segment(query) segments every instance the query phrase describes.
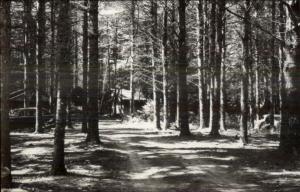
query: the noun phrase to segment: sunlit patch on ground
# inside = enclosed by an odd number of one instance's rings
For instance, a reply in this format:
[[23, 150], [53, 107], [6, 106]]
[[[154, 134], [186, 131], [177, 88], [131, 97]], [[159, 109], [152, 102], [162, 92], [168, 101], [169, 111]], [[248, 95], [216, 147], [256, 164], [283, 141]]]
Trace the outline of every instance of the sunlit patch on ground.
[[[152, 178], [160, 178], [164, 176], [165, 175], [158, 174], [164, 172], [169, 171], [175, 167], [173, 166], [171, 167], [151, 167], [143, 171], [138, 173], [134, 173], [130, 175], [130, 178], [134, 180], [140, 180]], [[175, 168], [177, 168], [176, 166]]]
[[28, 192], [30, 191], [19, 188], [14, 188], [12, 189], [1, 189], [1, 192]]
[[267, 174], [275, 176], [300, 176], [300, 171], [288, 171], [284, 170], [280, 172], [268, 172]]
[[49, 149], [45, 147], [32, 147], [28, 148], [25, 148], [20, 154], [27, 157], [28, 158], [36, 158], [36, 156], [41, 156], [46, 154], [49, 153]]
[[218, 138], [212, 138], [208, 136], [208, 129], [192, 129], [194, 136], [187, 138], [178, 137], [178, 131], [172, 130], [162, 132], [152, 129], [150, 123], [124, 123], [111, 121], [99, 122], [101, 140], [104, 144], [98, 145], [86, 145], [85, 140], [85, 134], [80, 133], [80, 125], [75, 125], [73, 129], [67, 129], [65, 139], [66, 165], [68, 172], [67, 176], [54, 177], [50, 174], [53, 146], [53, 130], [48, 133], [41, 134], [23, 133], [12, 133], [12, 147], [13, 161], [12, 172], [16, 189], [28, 191], [95, 191], [112, 192], [116, 191], [129, 192], [168, 192], [189, 191], [244, 192], [287, 191], [296, 192], [300, 191], [300, 161], [288, 162], [279, 159], [275, 150], [278, 146], [278, 139], [274, 137], [270, 138], [259, 135], [250, 137], [251, 144], [244, 146], [234, 137], [239, 133], [234, 130], [230, 130]]
[[12, 170], [12, 174], [17, 176], [20, 175], [24, 175], [29, 174], [35, 172], [34, 169], [30, 168], [24, 168], [26, 169], [16, 170]]

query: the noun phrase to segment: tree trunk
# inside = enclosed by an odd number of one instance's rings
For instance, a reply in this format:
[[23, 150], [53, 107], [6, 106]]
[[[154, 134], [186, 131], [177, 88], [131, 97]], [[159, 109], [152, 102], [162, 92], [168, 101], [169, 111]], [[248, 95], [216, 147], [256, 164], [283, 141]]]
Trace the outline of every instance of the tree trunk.
[[175, 69], [177, 68], [177, 53], [176, 36], [176, 12], [175, 1], [172, 1], [172, 11], [171, 20], [172, 24], [171, 31], [171, 36], [170, 41], [172, 53], [171, 60], [171, 62], [169, 66], [170, 88], [169, 108], [170, 118], [170, 123], [175, 123], [176, 121], [177, 101], [177, 74]]
[[197, 13], [197, 26], [198, 24], [197, 33], [197, 52], [198, 76], [198, 87], [199, 107], [199, 128], [201, 129], [205, 127], [204, 116], [205, 113], [204, 108], [204, 104], [205, 100], [204, 95], [205, 90], [204, 89], [204, 70], [205, 52], [204, 48], [205, 44], [205, 40], [204, 23], [206, 19], [205, 16], [204, 12], [205, 6], [205, 0], [199, 0], [198, 4]]
[[163, 36], [161, 48], [161, 58], [163, 70], [163, 129], [165, 130], [170, 127], [169, 117], [168, 110], [168, 86], [168, 70], [167, 72], [168, 67], [168, 63], [166, 60], [167, 50], [167, 46], [168, 26], [168, 2], [169, 1], [165, 0], [165, 2], [163, 14]]
[[51, 37], [50, 44], [51, 49], [50, 58], [50, 92], [49, 96], [50, 104], [50, 108], [51, 112], [54, 112], [55, 100], [55, 89], [56, 83], [55, 83], [57, 78], [55, 78], [55, 72], [56, 74], [55, 68], [56, 70], [55, 53], [55, 6], [55, 0], [51, 0], [51, 14], [50, 19]]
[[[108, 80], [106, 81], [108, 82], [107, 91], [110, 92], [111, 88], [111, 68], [110, 63], [111, 57], [110, 59], [111, 55], [111, 48], [110, 44], [111, 44], [110, 34], [109, 25], [109, 21], [107, 21], [106, 29], [107, 41], [107, 55], [106, 64]], [[109, 114], [111, 114], [111, 108], [109, 108]]]
[[180, 136], [190, 136], [191, 134], [189, 128], [189, 122], [188, 105], [189, 107], [188, 98], [187, 77], [187, 69], [188, 65], [187, 56], [187, 52], [186, 31], [186, 1], [178, 0], [179, 6], [178, 5], [179, 19], [179, 34], [178, 41], [179, 51], [178, 66], [179, 92], [178, 90], [179, 96], [179, 120]]
[[[284, 145], [282, 144], [286, 143], [288, 131], [287, 127], [289, 126], [288, 121], [288, 114], [284, 113], [287, 108], [287, 93], [285, 89], [285, 84], [286, 84], [285, 80], [285, 76], [284, 69], [286, 56], [285, 53], [285, 44], [281, 42], [280, 47], [280, 56], [279, 54], [280, 61], [279, 59], [280, 65], [280, 77], [279, 81], [280, 85], [280, 112], [281, 120], [280, 141], [280, 148], [284, 151], [290, 151], [289, 146], [286, 146], [286, 150]], [[281, 35], [281, 39], [285, 40], [286, 26], [286, 17], [287, 17], [285, 9], [284, 10], [283, 0], [281, 0], [279, 8], [280, 8], [280, 23], [279, 31]]]
[[64, 157], [64, 142], [66, 122], [67, 113], [66, 109], [69, 98], [69, 91], [72, 86], [68, 83], [70, 79], [71, 67], [71, 44], [70, 46], [71, 38], [71, 30], [70, 7], [70, 0], [66, 0], [64, 1], [58, 1], [58, 7], [59, 13], [58, 20], [57, 43], [57, 52], [58, 50], [57, 60], [60, 63], [57, 63], [58, 71], [58, 85], [56, 111], [56, 125], [54, 133], [54, 149], [52, 169], [52, 173], [55, 175], [65, 175], [66, 171]]
[[28, 107], [31, 105], [30, 101], [32, 96], [32, 93], [34, 90], [36, 80], [35, 75], [35, 71], [34, 71], [36, 64], [36, 24], [32, 14], [33, 3], [32, 0], [28, 0], [24, 1], [24, 11], [25, 17], [24, 15], [25, 21], [25, 32], [24, 37], [25, 35], [24, 44], [25, 42], [24, 49], [24, 107]]
[[[210, 64], [209, 68], [210, 72], [209, 77], [209, 110], [209, 126], [211, 133], [216, 130], [212, 128], [215, 127], [217, 126], [213, 126], [213, 119], [215, 119], [214, 114], [214, 100], [213, 102], [215, 90], [215, 86], [214, 81], [215, 83], [215, 77], [214, 73], [216, 60], [216, 15], [216, 0], [212, 0], [211, 3], [210, 18], [211, 16], [210, 23], [210, 38], [209, 57], [209, 64]], [[218, 129], [215, 131], [217, 131], [216, 136], [218, 133]]]
[[99, 92], [98, 81], [99, 65], [98, 61], [99, 55], [98, 56], [99, 51], [98, 44], [98, 0], [94, 1], [90, 1], [90, 17], [92, 28], [92, 30], [89, 36], [89, 44], [90, 50], [89, 54], [90, 58], [89, 63], [89, 68], [88, 91], [88, 123], [87, 142], [90, 142], [98, 144], [100, 143], [99, 133], [98, 126], [98, 104]]
[[131, 35], [131, 39], [130, 44], [131, 42], [130, 51], [130, 87], [130, 93], [131, 97], [130, 102], [130, 114], [132, 118], [134, 115], [135, 110], [134, 107], [135, 103], [134, 96], [135, 89], [134, 91], [134, 56], [135, 58], [134, 51], [134, 40], [135, 22], [135, 0], [131, 0]]
[[157, 32], [157, 2], [158, 4], [157, 0], [152, 0], [151, 2], [151, 6], [152, 26], [153, 24], [152, 31], [152, 36], [153, 36], [151, 40], [152, 44], [152, 55], [151, 59], [152, 65], [152, 75], [153, 95], [153, 104], [154, 112], [153, 117], [154, 121], [154, 125], [156, 129], [161, 129], [160, 120], [160, 100], [159, 95], [157, 74], [156, 70], [158, 64], [157, 59], [158, 61], [158, 51]]
[[204, 30], [205, 36], [204, 50], [207, 50], [204, 52], [205, 58], [204, 63], [205, 67], [204, 74], [204, 89], [203, 87], [204, 92], [201, 94], [204, 94], [203, 98], [205, 99], [203, 105], [204, 103], [204, 123], [205, 127], [209, 127], [210, 123], [210, 94], [209, 88], [210, 90], [210, 75], [211, 73], [209, 63], [210, 65], [210, 36], [209, 38], [210, 25], [209, 4], [210, 4], [209, 0], [204, 0], [205, 5], [203, 16], [204, 14], [206, 18], [205, 22], [205, 26]]
[[[209, 91], [209, 127], [212, 132], [213, 116], [213, 102], [214, 104], [213, 100], [214, 96], [213, 98], [214, 92], [214, 81], [212, 71], [212, 69], [209, 70], [211, 71], [208, 81], [210, 81], [207, 83], [209, 83], [208, 87]], [[209, 67], [211, 68], [211, 66]]]
[[[67, 127], [69, 128], [73, 128], [72, 119], [71, 109], [72, 105], [71, 103], [71, 99], [72, 98], [68, 99], [67, 106]], [[71, 81], [70, 82], [69, 80], [69, 84], [71, 84]], [[70, 76], [70, 81], [71, 79], [71, 78]]]
[[[276, 101], [276, 93], [277, 83], [276, 83], [278, 79], [276, 74], [277, 68], [277, 60], [276, 49], [275, 38], [272, 38], [271, 43], [271, 54], [272, 52], [271, 59], [271, 99], [270, 118], [270, 125], [274, 127], [274, 117]], [[276, 34], [276, 26], [275, 22], [276, 18], [276, 1], [272, 1], [271, 9], [272, 17], [272, 24], [271, 29], [273, 34]]]
[[[210, 123], [211, 128], [210, 135], [213, 136], [219, 136], [220, 122], [220, 79], [222, 50], [223, 45], [222, 36], [222, 18], [220, 18], [221, 12], [218, 8], [218, 13], [216, 13], [216, 7], [217, 3], [216, 0], [212, 0], [211, 18], [212, 16], [211, 25], [211, 30], [212, 28], [211, 35], [211, 66], [212, 70], [211, 85], [211, 105], [210, 107], [212, 111], [211, 112], [211, 125]], [[218, 45], [218, 50], [216, 46], [216, 45]], [[218, 2], [218, 7], [219, 9], [219, 4]], [[218, 19], [217, 21], [216, 23], [216, 19]], [[217, 37], [216, 39], [216, 35], [217, 33]]]
[[46, 36], [45, 24], [46, 26], [45, 0], [39, 0], [38, 7], [37, 19], [38, 21], [38, 27], [37, 31], [38, 31], [37, 45], [38, 53], [37, 57], [36, 76], [36, 109], [35, 128], [35, 132], [37, 133], [41, 133], [42, 131], [43, 124], [42, 109], [42, 93], [45, 86], [45, 56]]
[[178, 27], [174, 24], [179, 23], [179, 16], [176, 11], [176, 6], [178, 6], [178, 0], [177, 3], [174, 1], [173, 0], [172, 7], [173, 10], [172, 15], [172, 19], [173, 25], [172, 29], [173, 37], [173, 47], [174, 67], [176, 69], [174, 81], [175, 96], [174, 97], [175, 107], [174, 112], [175, 110], [175, 124], [178, 129], [179, 127], [179, 116], [180, 112], [179, 101], [179, 93], [180, 95], [179, 88], [179, 56], [178, 41], [179, 40], [175, 41], [176, 36], [178, 39], [177, 34], [177, 29]]
[[[219, 46], [222, 46], [221, 51], [221, 61], [220, 87], [220, 129], [222, 130], [226, 130], [226, 110], [225, 112], [226, 104], [226, 45], [226, 15], [225, 11], [226, 1], [221, 1], [220, 10], [220, 18], [222, 22], [221, 25], [222, 23], [222, 39], [220, 39]], [[222, 44], [221, 42], [222, 40]]]
[[67, 97], [65, 91], [61, 82], [61, 75], [58, 75], [59, 80], [58, 85], [57, 95], [56, 114], [56, 125], [54, 135], [54, 150], [52, 167], [52, 171], [53, 175], [65, 175], [67, 171], [66, 172], [65, 164], [64, 155], [65, 157], [64, 148], [64, 140], [65, 134], [66, 118], [67, 114], [66, 110], [67, 106]]
[[[263, 77], [264, 87], [264, 102], [263, 106], [265, 109], [266, 110], [261, 112], [266, 113], [267, 113], [270, 107], [270, 101], [271, 103], [270, 99], [269, 84], [269, 77], [268, 72], [266, 68], [266, 66], [264, 66]], [[264, 56], [264, 60], [263, 60], [266, 65], [269, 65], [269, 59]]]
[[73, 79], [74, 83], [73, 81], [73, 86], [74, 88], [78, 86], [78, 80], [79, 82], [78, 78], [79, 72], [78, 62], [79, 64], [78, 59], [78, 34], [75, 28], [74, 33], [74, 66]]
[[[247, 66], [249, 67], [249, 76], [248, 74], [249, 80], [248, 78], [249, 86], [249, 116], [249, 120], [250, 128], [254, 128], [255, 112], [255, 106], [254, 89], [254, 73], [252, 65], [253, 65], [251, 62], [251, 66]], [[251, 50], [251, 55], [253, 55], [252, 51]], [[249, 45], [249, 47], [252, 47], [252, 45]]]
[[178, 127], [180, 127], [179, 123], [180, 115], [180, 93], [179, 88], [180, 90], [179, 81], [180, 81], [179, 78], [179, 64], [178, 62], [180, 61], [177, 61], [177, 71], [176, 86], [176, 127], [180, 128]]
[[250, 0], [245, 0], [245, 4], [244, 23], [244, 36], [242, 40], [243, 40], [243, 54], [244, 60], [241, 67], [241, 75], [242, 73], [241, 82], [241, 110], [240, 129], [241, 133], [240, 134], [241, 139], [244, 145], [248, 143], [248, 119], [249, 115], [248, 96], [248, 87], [249, 67], [251, 61], [250, 60], [250, 49], [249, 45], [251, 29], [250, 22]]
[[253, 58], [255, 54], [254, 44], [253, 41], [253, 37], [252, 32], [250, 27], [249, 42], [249, 46], [248, 44], [249, 50], [249, 57], [250, 57], [248, 61], [248, 79], [249, 87], [248, 85], [249, 97], [249, 121], [248, 121], [250, 126], [247, 126], [251, 129], [253, 129], [255, 125], [254, 126], [255, 114], [255, 107], [254, 88], [254, 69], [253, 62], [251, 61], [255, 60]]
[[255, 62], [255, 110], [256, 120], [257, 122], [260, 118], [260, 77], [259, 79], [260, 73], [259, 71], [260, 69], [259, 65], [260, 61], [259, 50], [259, 45], [258, 34], [256, 30], [255, 39], [255, 53], [256, 59], [254, 60]]
[[[88, 79], [87, 77], [88, 59], [88, 15], [87, 10], [84, 10], [83, 15], [83, 24], [82, 29], [83, 33], [82, 48], [82, 55], [83, 61], [82, 65], [83, 75], [83, 79], [82, 81], [84, 93], [82, 108], [83, 109], [82, 120], [82, 131], [83, 133], [87, 133], [87, 90], [87, 83]], [[87, 7], [88, 5], [88, 0], [85, 0], [84, 2], [84, 6]]]
[[286, 94], [286, 100], [283, 94], [282, 101], [282, 114], [288, 115], [282, 119], [281, 128], [281, 133], [280, 148], [285, 152], [289, 154], [293, 153], [298, 154], [300, 153], [300, 109], [300, 101], [299, 99], [300, 95], [300, 91], [299, 74], [297, 73], [300, 69], [300, 18], [300, 0], [295, 0], [291, 6], [287, 6], [289, 11], [289, 15], [287, 17], [288, 22], [287, 29], [288, 31], [292, 31], [295, 33], [289, 33], [286, 40], [289, 40], [290, 44], [286, 44], [285, 49], [286, 60], [284, 66], [284, 81], [285, 87], [284, 91]]
[[0, 4], [0, 50], [1, 78], [1, 189], [5, 188], [9, 188], [12, 186], [11, 167], [11, 157], [10, 140], [9, 117], [9, 108], [8, 101], [9, 87], [10, 61], [10, 5], [11, 1], [1, 1]]
[[117, 69], [118, 53], [118, 49], [119, 45], [118, 40], [118, 22], [116, 19], [115, 23], [115, 27], [114, 44], [115, 44], [114, 47], [114, 81], [113, 86], [114, 84], [114, 89], [113, 106], [113, 115], [116, 116], [117, 114], [117, 105], [118, 101], [117, 88], [118, 83], [117, 80]]

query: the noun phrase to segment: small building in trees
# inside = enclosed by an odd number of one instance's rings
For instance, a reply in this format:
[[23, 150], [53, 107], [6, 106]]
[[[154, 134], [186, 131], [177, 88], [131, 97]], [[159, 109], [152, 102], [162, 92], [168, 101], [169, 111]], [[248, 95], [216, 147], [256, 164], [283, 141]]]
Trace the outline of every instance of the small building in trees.
[[[118, 115], [126, 115], [130, 113], [130, 107], [131, 95], [130, 90], [117, 88], [118, 89], [113, 89], [107, 90], [99, 95], [100, 113], [102, 115], [113, 115], [111, 114]], [[147, 100], [143, 93], [139, 90], [136, 90], [134, 96], [134, 109], [137, 110], [141, 110], [144, 105], [146, 104]]]
[[[130, 90], [124, 89], [111, 89], [110, 91], [106, 91], [105, 93], [100, 95], [100, 110], [102, 115], [113, 114], [125, 115], [130, 113], [130, 107], [131, 95]], [[136, 110], [140, 110], [146, 104], [147, 100], [143, 93], [141, 91], [137, 90], [136, 91], [134, 95], [134, 109]]]
[[[119, 95], [120, 105], [119, 109], [123, 110], [119, 112], [121, 112], [121, 114], [129, 114], [130, 110], [130, 103], [131, 97], [130, 90], [125, 89], [121, 89]], [[140, 90], [136, 90], [134, 94], [134, 106], [135, 110], [143, 109], [141, 108], [146, 104], [147, 100], [143, 94]]]

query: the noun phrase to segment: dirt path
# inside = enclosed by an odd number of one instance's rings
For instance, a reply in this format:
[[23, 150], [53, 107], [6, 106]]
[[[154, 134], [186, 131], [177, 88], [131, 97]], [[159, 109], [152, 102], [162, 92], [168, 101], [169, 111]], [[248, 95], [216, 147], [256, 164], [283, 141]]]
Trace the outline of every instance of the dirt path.
[[[250, 167], [251, 159], [247, 160], [244, 159], [249, 158], [248, 149], [244, 151], [240, 150], [239, 142], [232, 137], [224, 137], [217, 139], [213, 139], [206, 137], [196, 136], [192, 138], [182, 139], [176, 136], [178, 134], [173, 132], [167, 133], [159, 133], [155, 131], [147, 130], [139, 128], [115, 128], [107, 130], [102, 130], [103, 137], [109, 140], [116, 143], [117, 148], [120, 148], [128, 153], [130, 163], [131, 167], [128, 176], [134, 188], [140, 191], [237, 191], [264, 191], [268, 190], [273, 191], [280, 187], [274, 185], [267, 181], [261, 179], [263, 171]], [[261, 161], [258, 155], [255, 161]], [[269, 148], [266, 152], [272, 151]], [[249, 152], [254, 151], [249, 148]], [[254, 154], [256, 156], [259, 152]]]
[[[226, 166], [222, 165], [213, 166], [204, 158], [198, 158], [196, 153], [200, 151], [196, 149], [181, 148], [177, 148], [175, 143], [173, 147], [168, 145], [165, 143], [157, 141], [158, 137], [162, 141], [164, 137], [168, 141], [168, 134], [164, 135], [160, 135], [156, 132], [137, 130], [132, 131], [132, 129], [122, 129], [117, 130], [118, 134], [116, 134], [118, 138], [112, 141], [117, 141], [116, 147], [128, 153], [128, 157], [130, 169], [128, 173], [126, 174], [132, 185], [138, 191], [190, 191], [219, 191], [214, 189], [217, 188], [224, 189], [224, 186], [231, 188], [235, 187], [231, 183], [236, 183], [235, 178], [231, 177], [229, 178], [226, 172]], [[111, 136], [103, 136], [112, 142]]]
[[287, 191], [300, 192], [300, 170], [299, 161], [288, 162], [274, 151], [278, 144], [276, 138], [256, 137], [252, 139], [252, 144], [243, 148], [232, 134], [216, 139], [205, 136], [195, 136], [191, 138], [180, 138], [175, 131], [161, 133], [154, 130], [145, 128], [144, 124], [127, 125], [112, 121], [102, 121], [100, 127], [102, 146], [87, 146], [84, 141], [85, 135], [81, 133], [79, 125], [73, 129], [67, 130], [66, 139], [66, 162], [69, 176], [54, 177], [49, 174], [52, 158], [53, 133], [49, 133], [40, 135], [19, 133], [12, 133], [13, 141], [12, 149], [13, 155], [13, 176], [17, 187], [25, 191], [107, 191], [112, 192], [116, 191], [129, 192], [141, 191], [150, 192], [188, 192], [206, 192], [223, 191], [244, 192]]

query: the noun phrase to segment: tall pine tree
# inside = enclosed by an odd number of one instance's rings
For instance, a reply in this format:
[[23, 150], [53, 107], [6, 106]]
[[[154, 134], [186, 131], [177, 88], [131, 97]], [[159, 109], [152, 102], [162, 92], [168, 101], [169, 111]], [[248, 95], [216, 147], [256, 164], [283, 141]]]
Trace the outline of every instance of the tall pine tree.
[[57, 60], [58, 75], [57, 73], [58, 81], [57, 99], [56, 110], [56, 125], [54, 133], [54, 150], [52, 168], [52, 173], [55, 175], [62, 175], [66, 174], [65, 161], [64, 144], [65, 130], [67, 119], [67, 106], [69, 98], [69, 91], [72, 85], [64, 82], [69, 82], [70, 78], [71, 68], [71, 30], [70, 7], [70, 0], [65, 0], [63, 1], [58, 1], [58, 8], [59, 14], [58, 18], [57, 45]]

